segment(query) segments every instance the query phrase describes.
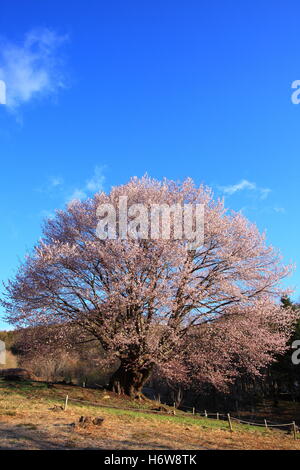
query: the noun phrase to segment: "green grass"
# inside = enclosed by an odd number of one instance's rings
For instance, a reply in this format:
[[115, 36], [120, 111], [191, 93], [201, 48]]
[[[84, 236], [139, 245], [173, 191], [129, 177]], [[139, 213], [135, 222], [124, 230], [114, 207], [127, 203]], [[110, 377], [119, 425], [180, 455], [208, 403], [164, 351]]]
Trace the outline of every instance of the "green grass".
[[[137, 411], [113, 408], [108, 406], [102, 407], [100, 405], [96, 407], [85, 404], [76, 403], [69, 401], [69, 406], [83, 409], [87, 409], [94, 414], [96, 409], [97, 410], [103, 409], [106, 413], [117, 416], [128, 416], [136, 420], [141, 419], [161, 421], [172, 423], [177, 423], [189, 426], [198, 426], [204, 429], [222, 429], [227, 430], [229, 429], [229, 425], [227, 421], [205, 418], [197, 416], [188, 416], [187, 413], [179, 412], [176, 416], [170, 415], [166, 415], [155, 413], [148, 413], [141, 411]], [[257, 432], [263, 434], [271, 432], [262, 427], [242, 424], [234, 422], [233, 425], [233, 430]]]
[[[6, 382], [0, 378], [0, 398], [5, 396], [10, 397], [12, 393], [18, 395], [21, 399], [25, 399], [33, 402], [33, 406], [39, 403], [49, 404], [49, 406], [58, 405], [62, 405], [67, 393], [69, 396], [69, 408], [79, 409], [85, 410], [94, 415], [99, 413], [100, 410], [104, 411], [109, 414], [117, 416], [126, 416], [136, 420], [140, 419], [161, 421], [165, 422], [182, 424], [188, 426], [198, 426], [203, 429], [218, 430], [216, 429], [229, 430], [229, 425], [227, 421], [207, 418], [194, 415], [180, 410], [176, 410], [176, 415], [159, 414], [155, 412], [151, 413], [151, 408], [155, 408], [160, 405], [156, 402], [141, 402], [125, 398], [117, 397], [111, 393], [109, 400], [103, 399], [109, 392], [98, 390], [84, 389], [79, 387], [61, 386], [49, 387], [48, 383], [40, 382], [31, 382], [27, 381], [17, 382]], [[278, 433], [280, 430], [268, 430], [263, 427], [237, 423], [233, 419], [232, 423], [234, 431], [245, 431], [263, 434]], [[12, 400], [10, 403], [10, 410], [1, 410], [2, 414], [14, 413], [19, 405]], [[72, 398], [85, 401], [96, 402], [97, 406], [90, 405], [79, 401], [73, 402]], [[125, 408], [135, 408], [140, 410], [139, 412]], [[172, 412], [173, 407], [165, 407]]]

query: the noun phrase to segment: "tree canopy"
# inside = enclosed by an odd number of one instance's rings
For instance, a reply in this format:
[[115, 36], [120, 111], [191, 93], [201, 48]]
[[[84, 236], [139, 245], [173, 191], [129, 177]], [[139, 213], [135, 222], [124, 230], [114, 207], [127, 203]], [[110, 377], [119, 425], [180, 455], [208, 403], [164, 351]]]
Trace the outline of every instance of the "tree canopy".
[[[115, 390], [133, 395], [139, 392], [155, 366], [167, 376], [184, 381], [209, 381], [219, 388], [243, 371], [255, 374], [277, 354], [284, 350], [295, 316], [293, 310], [279, 306], [278, 299], [284, 294], [279, 282], [289, 273], [289, 267], [283, 266], [276, 250], [266, 244], [265, 236], [241, 214], [226, 210], [223, 201], [214, 199], [210, 189], [203, 186], [197, 187], [190, 178], [181, 183], [166, 180], [157, 181], [147, 177], [134, 178], [125, 185], [114, 187], [109, 194], [100, 193], [87, 200], [74, 202], [45, 222], [42, 238], [20, 267], [18, 273], [6, 286], [6, 297], [1, 301], [6, 309], [9, 321], [19, 326], [60, 324], [63, 329], [76, 325], [78, 331], [99, 341], [107, 356], [119, 361], [120, 366], [112, 378], [111, 387]], [[117, 204], [121, 196], [126, 196], [129, 204], [204, 204], [204, 244], [191, 250], [184, 240], [140, 238], [138, 233], [132, 238], [99, 239], [97, 235], [97, 210], [100, 204]]]

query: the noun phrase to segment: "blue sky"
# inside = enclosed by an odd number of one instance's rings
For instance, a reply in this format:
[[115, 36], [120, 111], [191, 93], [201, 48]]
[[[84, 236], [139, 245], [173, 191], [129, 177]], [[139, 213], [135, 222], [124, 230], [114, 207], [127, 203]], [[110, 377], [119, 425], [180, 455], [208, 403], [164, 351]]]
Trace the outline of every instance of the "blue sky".
[[[0, 78], [7, 83], [7, 105], [0, 105], [0, 182], [2, 223], [0, 237], [1, 254], [0, 277], [3, 281], [15, 273], [19, 262], [39, 237], [42, 219], [75, 196], [84, 197], [99, 189], [126, 182], [132, 175], [142, 176], [146, 171], [153, 177], [179, 179], [190, 176], [213, 187], [216, 195], [225, 195], [227, 207], [240, 210], [262, 230], [266, 229], [269, 242], [280, 249], [286, 262], [300, 263], [299, 249], [300, 227], [298, 210], [300, 159], [300, 106], [291, 103], [292, 82], [300, 78], [299, 21], [300, 6], [297, 1], [280, 2], [202, 1], [113, 1], [66, 1], [13, 0], [1, 6], [0, 23]], [[297, 268], [287, 284], [295, 287], [295, 300], [300, 296], [300, 272]]]

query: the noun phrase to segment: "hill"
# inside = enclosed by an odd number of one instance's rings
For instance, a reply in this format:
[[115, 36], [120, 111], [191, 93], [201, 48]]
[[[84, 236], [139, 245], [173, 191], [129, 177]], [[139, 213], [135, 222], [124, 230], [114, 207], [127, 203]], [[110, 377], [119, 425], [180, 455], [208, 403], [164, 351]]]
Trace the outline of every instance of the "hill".
[[[300, 449], [300, 439], [295, 441], [284, 431], [268, 431], [263, 428], [246, 426], [233, 422], [234, 431], [230, 432], [226, 421], [201, 418], [188, 413], [176, 411], [176, 416], [172, 416], [172, 408], [164, 407], [164, 413], [158, 412], [159, 404], [151, 400], [139, 402], [126, 398], [122, 398], [104, 390], [96, 390], [60, 384], [49, 384], [42, 382], [6, 382], [0, 379], [0, 449], [68, 449], [72, 448], [91, 449], [184, 449], [188, 450], [203, 449]], [[78, 423], [81, 416], [102, 417], [104, 421], [102, 426], [90, 425], [81, 428]], [[66, 394], [69, 398], [67, 410], [63, 410]]]

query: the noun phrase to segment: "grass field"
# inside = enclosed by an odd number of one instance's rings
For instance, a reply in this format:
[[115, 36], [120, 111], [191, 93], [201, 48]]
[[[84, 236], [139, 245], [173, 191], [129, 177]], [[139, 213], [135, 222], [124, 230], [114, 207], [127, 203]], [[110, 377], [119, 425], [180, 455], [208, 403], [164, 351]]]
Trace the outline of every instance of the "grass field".
[[[41, 382], [6, 382], [0, 379], [0, 449], [151, 449], [184, 449], [188, 450], [205, 449], [300, 449], [300, 440], [293, 440], [291, 435], [281, 431], [272, 431], [261, 428], [233, 423], [234, 432], [230, 432], [227, 421], [207, 419], [178, 411], [174, 417], [170, 407], [169, 414], [159, 414], [151, 409], [159, 407], [158, 403], [147, 401], [140, 402], [126, 398], [122, 398], [109, 392], [65, 385], [51, 385]], [[91, 425], [81, 429], [77, 424], [81, 415], [93, 417], [101, 416], [104, 420], [102, 427]], [[62, 410], [66, 394], [70, 398], [67, 410]], [[96, 402], [98, 406], [87, 405], [84, 401]]]

